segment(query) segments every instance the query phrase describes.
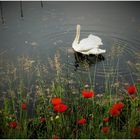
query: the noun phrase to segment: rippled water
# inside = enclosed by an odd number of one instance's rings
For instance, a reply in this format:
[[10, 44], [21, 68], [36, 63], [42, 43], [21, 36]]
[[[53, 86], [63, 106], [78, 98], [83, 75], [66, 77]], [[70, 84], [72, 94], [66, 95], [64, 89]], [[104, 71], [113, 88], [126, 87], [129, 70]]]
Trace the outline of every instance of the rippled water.
[[[23, 10], [24, 20], [20, 16], [19, 3], [17, 2], [9, 3], [11, 2], [3, 2], [3, 11], [5, 22], [5, 24], [0, 23], [0, 40], [1, 44], [0, 49], [0, 56], [1, 60], [0, 67], [0, 75], [3, 75], [5, 71], [2, 66], [12, 61], [14, 62], [19, 57], [24, 55], [26, 56], [30, 56], [33, 60], [37, 61], [38, 57], [41, 59], [42, 63], [48, 64], [48, 57], [53, 58], [57, 51], [59, 51], [61, 58], [61, 63], [65, 72], [68, 69], [70, 73], [69, 78], [74, 80], [77, 75], [80, 77], [80, 80], [86, 82], [84, 83], [89, 83], [89, 73], [96, 89], [99, 93], [104, 91], [105, 82], [112, 84], [116, 83], [131, 84], [136, 83], [139, 79], [139, 74], [134, 65], [139, 62], [140, 42], [140, 19], [139, 15], [140, 11], [140, 4], [132, 2], [45, 2], [42, 9], [39, 2], [23, 2]], [[106, 53], [103, 55], [104, 59], [98, 59], [94, 56], [90, 56], [85, 59], [77, 55], [78, 59], [76, 61], [71, 45], [75, 36], [75, 29], [77, 23], [81, 24], [81, 39], [87, 37], [91, 33], [98, 36], [103, 39], [103, 44], [102, 48], [106, 49]], [[54, 74], [49, 71], [50, 77]], [[84, 60], [84, 64], [82, 63]]]
[[[81, 38], [85, 38], [91, 33], [98, 36], [102, 38], [104, 45], [101, 47], [106, 49], [108, 51], [104, 54], [103, 55], [104, 59], [99, 59], [99, 60], [94, 56], [88, 56], [88, 60], [83, 64], [81, 63], [85, 60], [83, 56], [80, 57], [82, 57], [79, 61], [75, 59], [74, 53], [72, 49], [71, 48], [71, 44], [73, 40], [75, 34], [75, 30], [71, 30], [72, 26], [74, 28], [76, 27], [73, 25], [66, 25], [67, 31], [56, 33], [50, 34], [48, 35], [50, 36], [46, 37], [46, 40], [49, 45], [51, 44], [52, 49], [56, 50], [60, 49], [62, 59], [62, 63], [66, 63], [66, 67], [68, 67], [72, 73], [79, 73], [85, 82], [89, 83], [89, 77], [87, 77], [87, 76], [90, 71], [91, 77], [95, 83], [95, 84], [100, 85], [104, 84], [105, 80], [106, 79], [110, 81], [110, 83], [122, 82], [123, 83], [128, 83], [132, 84], [137, 81], [138, 73], [138, 72], [134, 66], [139, 60], [136, 54], [139, 50], [140, 42], [138, 41], [123, 35], [124, 34], [119, 34], [111, 32], [95, 30], [92, 29], [96, 28], [91, 26], [86, 26], [86, 30], [83, 29], [81, 32]], [[89, 70], [88, 71], [87, 66], [89, 66]], [[65, 61], [67, 59], [68, 63]]]

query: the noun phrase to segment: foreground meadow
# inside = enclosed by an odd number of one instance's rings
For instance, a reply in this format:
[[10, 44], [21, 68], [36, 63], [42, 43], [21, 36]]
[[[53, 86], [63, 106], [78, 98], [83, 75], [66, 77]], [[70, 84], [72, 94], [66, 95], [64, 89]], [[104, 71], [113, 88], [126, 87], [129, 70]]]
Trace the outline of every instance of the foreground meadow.
[[[47, 79], [48, 70], [46, 66], [42, 64], [38, 61], [36, 62], [28, 58], [24, 57], [18, 59], [18, 63], [16, 65], [12, 64], [6, 65], [5, 67], [7, 71], [2, 80], [1, 81], [1, 86], [4, 92], [2, 92], [2, 98], [3, 100], [0, 111], [0, 138], [40, 138], [59, 139], [63, 138], [76, 139], [98, 139], [111, 138], [115, 139], [132, 138], [140, 138], [140, 83], [135, 83], [132, 85], [127, 85], [123, 87], [123, 92], [119, 94], [117, 93], [110, 93], [110, 85], [106, 87], [105, 93], [99, 94], [94, 91], [94, 83], [89, 74], [89, 83], [82, 82], [77, 78], [78, 85], [73, 84], [71, 80], [62, 72], [62, 68], [57, 55], [53, 59], [49, 59], [50, 65], [53, 68], [55, 76], [50, 79]], [[117, 88], [119, 89], [119, 85]]]

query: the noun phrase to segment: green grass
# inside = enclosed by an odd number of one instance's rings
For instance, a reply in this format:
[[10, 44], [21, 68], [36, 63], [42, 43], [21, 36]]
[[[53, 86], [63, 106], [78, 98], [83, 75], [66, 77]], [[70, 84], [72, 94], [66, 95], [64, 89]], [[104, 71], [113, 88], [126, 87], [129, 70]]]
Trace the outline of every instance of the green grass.
[[[94, 91], [94, 87], [92, 86], [95, 80], [96, 71], [94, 73], [94, 77], [92, 80], [90, 70], [87, 76], [90, 82], [88, 88], [83, 87], [86, 83], [79, 78], [75, 77], [75, 82], [78, 83], [78, 88], [70, 88], [68, 80], [64, 77], [64, 73], [62, 71], [60, 63], [57, 59], [60, 59], [55, 56], [54, 63], [54, 70], [51, 70], [55, 73], [55, 77], [49, 82], [43, 78], [46, 73], [42, 68], [39, 60], [32, 64], [22, 60], [19, 61], [18, 65], [16, 65], [16, 69], [19, 69], [15, 73], [9, 72], [6, 76], [6, 82], [7, 86], [6, 91], [8, 95], [4, 97], [3, 106], [0, 111], [0, 138], [25, 138], [23, 139], [32, 138], [50, 138], [58, 138], [81, 139], [109, 139], [107, 138], [115, 139], [140, 138], [140, 132], [136, 135], [132, 133], [132, 129], [140, 127], [140, 83], [134, 83], [137, 89], [137, 93], [135, 93], [136, 98], [132, 99], [125, 89], [121, 95], [116, 93], [112, 93], [112, 89], [110, 84], [109, 79], [106, 78], [105, 87], [106, 85], [105, 92], [100, 98], [97, 93], [91, 98], [84, 98], [81, 93], [84, 90], [89, 90]], [[51, 98], [58, 97], [62, 98], [62, 102], [68, 106], [68, 110], [62, 113], [56, 112], [52, 103], [51, 102]], [[124, 104], [124, 108], [120, 111], [120, 115], [115, 117], [111, 116], [110, 111], [109, 111], [115, 103], [120, 103], [120, 102]], [[77, 121], [82, 118], [84, 118], [88, 121], [86, 123], [81, 125], [77, 124]], [[12, 120], [17, 122], [16, 128], [11, 128], [9, 124]], [[106, 126], [110, 129], [108, 133], [104, 133], [100, 130]], [[27, 103], [27, 109], [22, 109], [22, 103]], [[106, 117], [110, 118], [108, 122], [103, 122], [103, 119]], [[46, 121], [42, 123], [39, 121], [42, 116]], [[12, 69], [15, 67], [12, 65], [6, 69]]]

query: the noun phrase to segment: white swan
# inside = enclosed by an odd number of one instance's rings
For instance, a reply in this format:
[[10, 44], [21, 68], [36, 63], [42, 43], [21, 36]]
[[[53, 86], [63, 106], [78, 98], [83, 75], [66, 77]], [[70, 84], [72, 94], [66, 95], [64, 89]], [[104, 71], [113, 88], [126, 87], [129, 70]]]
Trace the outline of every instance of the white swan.
[[72, 44], [72, 48], [77, 52], [79, 52], [86, 55], [93, 54], [97, 55], [100, 54], [107, 52], [105, 51], [107, 50], [99, 49], [100, 44], [101, 45], [103, 45], [101, 38], [100, 38], [97, 36], [91, 34], [87, 37], [89, 38], [82, 39], [79, 43], [80, 35], [80, 25], [77, 25], [76, 34], [76, 36]]

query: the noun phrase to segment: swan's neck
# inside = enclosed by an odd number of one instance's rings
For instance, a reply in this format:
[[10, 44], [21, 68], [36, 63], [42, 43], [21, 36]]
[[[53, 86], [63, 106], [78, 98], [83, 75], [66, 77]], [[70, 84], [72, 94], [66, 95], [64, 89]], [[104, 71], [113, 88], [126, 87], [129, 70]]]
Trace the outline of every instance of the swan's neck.
[[76, 35], [74, 41], [74, 43], [79, 43], [80, 35], [80, 25], [77, 25], [76, 31]]

